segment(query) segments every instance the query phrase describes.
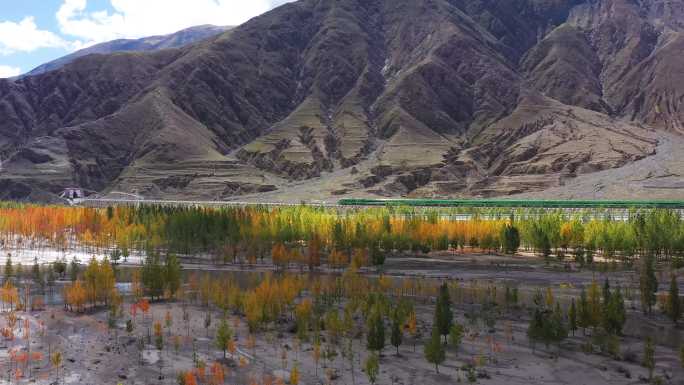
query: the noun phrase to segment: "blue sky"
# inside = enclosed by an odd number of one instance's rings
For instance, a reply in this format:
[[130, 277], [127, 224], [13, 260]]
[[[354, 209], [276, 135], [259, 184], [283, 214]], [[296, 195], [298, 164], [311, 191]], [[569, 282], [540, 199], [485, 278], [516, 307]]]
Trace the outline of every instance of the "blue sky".
[[41, 64], [90, 45], [119, 38], [138, 38], [146, 36], [171, 33], [181, 29], [200, 24], [237, 25], [276, 6], [291, 0], [0, 0], [0, 78], [14, 76], [27, 72]]

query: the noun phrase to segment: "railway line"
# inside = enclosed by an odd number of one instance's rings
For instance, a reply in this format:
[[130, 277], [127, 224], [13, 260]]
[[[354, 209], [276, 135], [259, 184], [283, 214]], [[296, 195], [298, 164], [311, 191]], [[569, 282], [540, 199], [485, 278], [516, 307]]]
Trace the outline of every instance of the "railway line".
[[517, 200], [495, 199], [459, 199], [451, 200], [429, 199], [342, 199], [337, 203], [343, 206], [360, 206], [383, 207], [399, 206], [420, 207], [434, 207], [481, 208], [527, 208], [532, 209], [536, 208], [545, 209], [652, 209], [656, 208], [684, 210], [684, 200], [655, 200], [651, 201], [627, 200]]

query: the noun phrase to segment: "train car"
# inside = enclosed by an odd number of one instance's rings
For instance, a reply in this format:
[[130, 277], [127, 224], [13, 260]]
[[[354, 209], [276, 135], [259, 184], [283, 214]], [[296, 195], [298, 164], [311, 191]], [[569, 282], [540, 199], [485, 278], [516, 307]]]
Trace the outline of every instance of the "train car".
[[601, 209], [661, 208], [666, 209], [684, 209], [684, 201], [674, 200], [658, 200], [650, 201], [628, 200], [517, 200], [495, 199], [456, 199], [452, 200], [428, 199], [355, 199], [342, 199], [337, 203], [341, 206], [377, 206], [384, 207], [397, 206], [420, 207], [501, 208], [543, 208], [576, 209], [588, 208]]

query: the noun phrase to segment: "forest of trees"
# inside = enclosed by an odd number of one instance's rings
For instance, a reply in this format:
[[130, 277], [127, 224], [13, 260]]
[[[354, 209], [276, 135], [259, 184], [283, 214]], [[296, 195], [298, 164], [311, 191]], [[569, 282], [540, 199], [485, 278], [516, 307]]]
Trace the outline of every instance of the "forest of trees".
[[[357, 370], [352, 362], [365, 347], [366, 360], [364, 368], [370, 382], [374, 382], [379, 369], [381, 354], [390, 343], [398, 355], [403, 345], [423, 343], [425, 360], [433, 365], [437, 374], [441, 364], [449, 357], [457, 358], [465, 336], [489, 335], [496, 327], [506, 329], [504, 314], [529, 310], [531, 314], [527, 335], [533, 348], [540, 341], [548, 348], [551, 344], [558, 346], [571, 334], [592, 335], [586, 346], [598, 346], [603, 354], [620, 357], [620, 337], [628, 315], [621, 287], [613, 287], [607, 279], [601, 284], [595, 280], [578, 295], [559, 299], [550, 287], [543, 291], [520, 293], [517, 288], [493, 282], [467, 283], [382, 276], [374, 278], [359, 273], [353, 266], [340, 275], [322, 275], [311, 277], [299, 274], [242, 272], [240, 281], [229, 276], [195, 272], [182, 274], [175, 256], [161, 258], [152, 252], [143, 266], [131, 271], [132, 287], [128, 301], [132, 304], [128, 312], [116, 288], [111, 262], [91, 260], [64, 289], [65, 307], [81, 313], [87, 305], [109, 309], [110, 327], [119, 319], [126, 318], [126, 329], [129, 334], [140, 328], [144, 339], [144, 329], [153, 326], [154, 338], [147, 336], [160, 350], [170, 349], [171, 337], [161, 330], [177, 322], [190, 323], [183, 310], [183, 320], [174, 320], [168, 312], [164, 320], [145, 319], [150, 309], [150, 299], [174, 301], [184, 308], [189, 305], [221, 311], [214, 337], [216, 350], [233, 354], [239, 341], [247, 348], [255, 336], [279, 330], [284, 321], [295, 326], [293, 332], [300, 350], [306, 343], [312, 346], [311, 358], [318, 365], [320, 359], [337, 360], [338, 356], [349, 360], [349, 371]], [[3, 302], [20, 309], [21, 295], [7, 277], [0, 293]], [[675, 278], [666, 301], [675, 324], [681, 312]], [[239, 340], [227, 321], [232, 315], [244, 320], [250, 334]], [[417, 321], [417, 306], [434, 308], [433, 322]], [[195, 381], [194, 376], [204, 377], [204, 366], [193, 371], [181, 373], [182, 381]], [[509, 340], [492, 342], [488, 355], [495, 356]], [[214, 363], [211, 369], [216, 378], [223, 378], [224, 367]], [[464, 376], [474, 376], [475, 366], [466, 366]], [[204, 323], [208, 334], [213, 319], [205, 317]], [[478, 363], [483, 357], [469, 357], [469, 362]], [[137, 312], [143, 313], [142, 324], [138, 322]], [[9, 327], [3, 333], [10, 336], [13, 329]]]
[[[250, 335], [241, 337], [246, 350], [257, 335], [279, 331], [283, 324], [291, 324], [298, 348], [308, 343], [318, 376], [319, 360], [347, 359], [352, 378], [362, 368], [371, 383], [376, 382], [388, 343], [397, 356], [405, 344], [422, 345], [425, 360], [439, 373], [440, 367], [449, 357], [457, 357], [464, 338], [490, 337], [489, 355], [496, 355], [507, 341], [495, 341], [490, 335], [508, 312], [529, 312], [528, 339], [533, 348], [538, 343], [559, 348], [569, 336], [591, 335], [584, 348], [619, 357], [620, 339], [627, 317], [627, 302], [638, 303], [647, 316], [657, 307], [677, 325], [683, 312], [675, 271], [684, 253], [684, 223], [677, 212], [662, 210], [635, 211], [625, 220], [583, 212], [520, 212], [515, 215], [482, 212], [466, 217], [438, 211], [413, 212], [395, 209], [350, 210], [344, 211], [303, 206], [275, 208], [256, 207], [224, 208], [117, 207], [102, 209], [4, 204], [0, 208], [0, 241], [4, 246], [87, 251], [107, 256], [100, 259], [92, 258], [84, 265], [60, 261], [27, 269], [6, 260], [0, 298], [9, 313], [32, 306], [24, 297], [29, 279], [42, 291], [61, 279], [65, 309], [78, 313], [91, 309], [108, 309], [110, 329], [123, 317], [129, 334], [138, 329], [136, 312], [148, 313], [151, 303], [174, 300], [183, 307], [183, 320], [174, 320], [171, 315], [145, 323], [148, 343], [160, 350], [169, 349], [172, 341], [162, 330], [177, 322], [190, 323], [185, 308], [190, 304], [207, 310], [204, 321], [207, 337], [212, 324], [216, 325], [212, 346], [225, 358], [234, 352], [240, 340], [228, 321], [231, 315], [243, 320]], [[627, 295], [621, 287], [598, 281], [558, 299], [553, 289], [519, 291], [515, 284], [448, 281], [363, 275], [361, 267], [381, 264], [398, 253], [461, 252], [491, 252], [513, 254], [523, 249], [545, 258], [573, 259], [580, 265], [591, 265], [596, 259], [625, 262], [637, 267], [639, 295]], [[275, 272], [240, 271], [240, 279], [226, 275], [182, 271], [181, 259], [199, 257], [205, 263], [271, 264]], [[121, 266], [134, 252], [143, 257], [140, 264], [124, 266], [131, 289], [127, 299], [120, 295], [116, 285]], [[204, 375], [205, 367], [196, 363], [196, 369], [179, 374], [178, 383], [191, 384]], [[658, 262], [668, 262], [672, 273], [666, 281], [658, 282]], [[472, 380], [480, 356], [470, 358], [464, 374]], [[326, 264], [332, 274], [297, 274], [298, 270], [312, 270]], [[434, 310], [431, 322], [417, 316], [417, 306]], [[223, 379], [226, 368], [216, 362], [210, 369], [213, 377]], [[365, 357], [363, 368], [353, 366], [362, 351]], [[222, 316], [214, 322], [208, 309], [218, 310]], [[654, 366], [654, 358], [647, 355], [644, 365]], [[299, 381], [299, 369], [293, 369], [295, 383]], [[2, 332], [10, 336], [15, 328], [7, 328]], [[123, 303], [132, 303], [127, 313]]]
[[113, 262], [125, 261], [133, 250], [153, 250], [181, 255], [198, 254], [210, 255], [216, 263], [239, 262], [256, 263], [272, 256], [272, 262], [282, 268], [293, 264], [315, 268], [325, 260], [333, 267], [345, 267], [354, 261], [358, 264], [380, 265], [390, 253], [440, 251], [469, 249], [515, 253], [521, 247], [545, 257], [571, 257], [581, 264], [591, 264], [597, 256], [607, 260], [631, 261], [640, 256], [654, 257], [656, 261], [673, 260], [678, 263], [684, 255], [684, 222], [677, 212], [668, 210], [646, 210], [632, 213], [627, 220], [611, 218], [608, 213], [600, 214], [589, 212], [568, 213], [560, 211], [521, 212], [516, 215], [476, 212], [468, 219], [437, 210], [415, 212], [401, 209], [337, 210], [303, 206], [289, 207], [178, 208], [150, 206], [109, 208], [105, 209], [11, 205], [0, 206], [0, 243], [5, 244], [27, 243], [35, 247], [84, 248], [88, 251], [116, 251], [110, 254]]

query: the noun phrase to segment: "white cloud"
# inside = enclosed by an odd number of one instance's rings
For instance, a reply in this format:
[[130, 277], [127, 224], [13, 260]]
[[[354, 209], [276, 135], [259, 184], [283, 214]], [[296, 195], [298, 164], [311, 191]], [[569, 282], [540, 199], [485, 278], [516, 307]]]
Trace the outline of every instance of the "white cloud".
[[17, 67], [6, 66], [4, 65], [0, 65], [0, 79], [13, 77], [17, 76], [21, 74], [21, 69]]
[[267, 11], [276, 5], [282, 4], [291, 0], [110, 0], [114, 12], [98, 10], [92, 11], [87, 10], [88, 0], [64, 0], [56, 16], [62, 33], [85, 41], [89, 44], [121, 38], [137, 38], [154, 35], [172, 33], [185, 28], [203, 24], [226, 25], [238, 25], [257, 15]]
[[0, 22], [0, 54], [8, 55], [18, 52], [31, 52], [41, 48], [51, 48], [56, 47], [67, 48], [71, 45], [60, 37], [52, 32], [45, 30], [40, 30], [37, 26], [33, 17], [29, 16], [18, 22], [6, 21]]

